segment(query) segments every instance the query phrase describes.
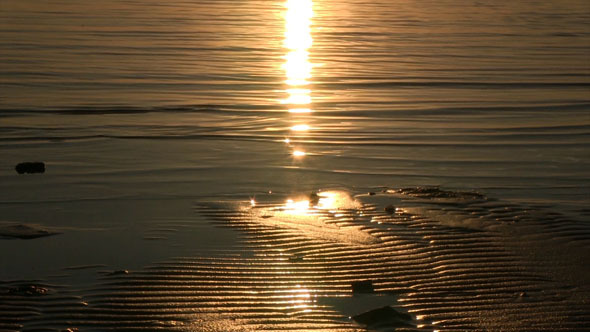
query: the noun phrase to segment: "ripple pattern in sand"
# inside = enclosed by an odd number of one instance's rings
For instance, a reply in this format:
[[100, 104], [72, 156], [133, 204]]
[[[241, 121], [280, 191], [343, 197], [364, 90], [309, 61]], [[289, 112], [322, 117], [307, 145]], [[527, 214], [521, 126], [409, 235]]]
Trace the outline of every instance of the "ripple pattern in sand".
[[[243, 236], [245, 252], [227, 251], [213, 257], [181, 257], [158, 263], [139, 271], [104, 275], [98, 284], [82, 290], [73, 290], [63, 286], [21, 281], [3, 282], [0, 294], [0, 330], [47, 331], [70, 329], [90, 330], [274, 331], [362, 331], [366, 329], [389, 331], [584, 331], [590, 322], [589, 289], [584, 282], [588, 277], [590, 230], [588, 225], [545, 210], [496, 201], [474, 194], [453, 194], [415, 190], [386, 190], [374, 195], [356, 195], [353, 205], [324, 209], [311, 204], [305, 209], [291, 209], [273, 198], [263, 198], [254, 206], [238, 202], [219, 203], [199, 202], [195, 209], [221, 227], [237, 227]], [[403, 326], [392, 323], [362, 325], [349, 318], [355, 311], [386, 305], [411, 315], [412, 320]], [[363, 294], [353, 292], [353, 284], [369, 280], [374, 289]]]

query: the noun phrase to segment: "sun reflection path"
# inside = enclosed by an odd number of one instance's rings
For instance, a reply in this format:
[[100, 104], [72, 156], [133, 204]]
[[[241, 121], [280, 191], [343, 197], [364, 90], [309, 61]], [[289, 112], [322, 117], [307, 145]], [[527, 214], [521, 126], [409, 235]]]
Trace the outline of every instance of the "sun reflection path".
[[[311, 105], [312, 101], [309, 85], [309, 80], [312, 76], [312, 65], [309, 60], [309, 50], [312, 46], [313, 40], [311, 32], [311, 28], [313, 15], [313, 0], [287, 0], [285, 4], [286, 9], [285, 16], [285, 25], [284, 46], [287, 50], [283, 67], [286, 78], [285, 82], [288, 86], [286, 90], [287, 98], [281, 102], [287, 105], [289, 113], [295, 116], [301, 116], [312, 113]], [[297, 124], [291, 127], [292, 131], [298, 132], [298, 137], [302, 137], [309, 128], [308, 124], [302, 123], [305, 119], [297, 118]], [[300, 158], [306, 155], [305, 151], [301, 147], [289, 146], [293, 149], [291, 153], [295, 158]]]

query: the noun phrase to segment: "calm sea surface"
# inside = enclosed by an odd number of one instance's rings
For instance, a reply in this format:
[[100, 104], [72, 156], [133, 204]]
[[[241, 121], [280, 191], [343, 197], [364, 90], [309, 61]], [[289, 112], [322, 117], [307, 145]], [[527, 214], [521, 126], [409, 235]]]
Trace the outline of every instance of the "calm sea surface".
[[[365, 190], [382, 186], [397, 187], [431, 185], [482, 192], [492, 197], [544, 205], [573, 214], [590, 203], [590, 4], [587, 0], [511, 1], [302, 0], [298, 1], [214, 0], [173, 1], [135, 0], [72, 1], [3, 0], [0, 4], [0, 199], [5, 203], [53, 202], [91, 199], [250, 196], [270, 191], [301, 192], [326, 188]], [[49, 171], [41, 178], [15, 178], [13, 165], [24, 160], [45, 160]], [[37, 189], [42, 180], [43, 194]]]

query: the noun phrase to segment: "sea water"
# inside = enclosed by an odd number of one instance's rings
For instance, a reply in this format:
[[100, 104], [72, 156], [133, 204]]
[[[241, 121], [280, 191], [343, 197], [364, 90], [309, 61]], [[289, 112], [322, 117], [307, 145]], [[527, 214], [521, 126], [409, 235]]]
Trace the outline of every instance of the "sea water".
[[[337, 186], [352, 187], [430, 185], [479, 191], [498, 197], [578, 209], [589, 203], [590, 61], [590, 6], [587, 1], [415, 1], [363, 0], [265, 1], [245, 0], [151, 1], [65, 1], [4, 0], [0, 6], [0, 120], [2, 200], [22, 202], [124, 195], [147, 196], [154, 183], [179, 182], [169, 190], [181, 195], [230, 194], [250, 195], [271, 189], [306, 190]], [[64, 175], [54, 181], [74, 186], [78, 189], [50, 188], [45, 194], [12, 192], [13, 166], [20, 161], [40, 159], [48, 164], [48, 175]], [[148, 195], [164, 195], [164, 188]]]

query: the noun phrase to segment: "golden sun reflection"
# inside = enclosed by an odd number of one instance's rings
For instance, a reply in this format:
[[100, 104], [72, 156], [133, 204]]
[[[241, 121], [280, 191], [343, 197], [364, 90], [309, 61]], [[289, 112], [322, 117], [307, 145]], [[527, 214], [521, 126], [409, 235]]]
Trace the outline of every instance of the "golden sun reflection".
[[310, 126], [309, 126], [305, 124], [301, 124], [299, 125], [295, 125], [291, 127], [291, 130], [296, 131], [306, 131], [310, 129]]
[[291, 86], [305, 85], [308, 84], [308, 80], [311, 76], [311, 65], [308, 60], [308, 52], [306, 51], [295, 50], [288, 53], [286, 59], [285, 67], [287, 79], [286, 83]]
[[[312, 73], [312, 66], [309, 60], [309, 49], [311, 48], [313, 41], [311, 34], [311, 20], [313, 16], [313, 4], [312, 0], [287, 0], [285, 4], [286, 8], [285, 21], [285, 33], [284, 46], [289, 50], [285, 57], [285, 62], [283, 67], [286, 75], [286, 83], [290, 88], [286, 90], [288, 97], [283, 103], [293, 105], [309, 105], [311, 102], [310, 90], [305, 88], [309, 83]], [[292, 113], [307, 113], [312, 111], [308, 108], [296, 107], [292, 109], [305, 109], [306, 112], [293, 111]]]
[[339, 194], [335, 192], [324, 192], [318, 194], [319, 199], [318, 202], [318, 207], [319, 209], [330, 210], [337, 209], [338, 207], [338, 196]]
[[292, 154], [295, 157], [301, 157], [306, 156], [306, 152], [301, 150], [294, 150]]
[[294, 214], [306, 214], [310, 206], [310, 201], [306, 200], [295, 201], [291, 199], [288, 199], [285, 204], [284, 209]]
[[310, 89], [302, 89], [298, 88], [296, 89], [290, 89], [286, 90], [289, 95], [287, 99], [284, 100], [284, 103], [292, 105], [307, 105], [311, 103]]
[[311, 109], [307, 108], [294, 108], [292, 109], [288, 109], [289, 113], [310, 113], [312, 112]]
[[[295, 132], [300, 132], [299, 136], [311, 128], [303, 122], [301, 116], [312, 113], [310, 106], [312, 102], [311, 93], [309, 86], [309, 81], [312, 76], [313, 65], [309, 61], [309, 51], [313, 44], [313, 40], [311, 32], [313, 14], [313, 0], [286, 0], [284, 46], [287, 49], [283, 66], [286, 78], [285, 82], [287, 86], [285, 91], [287, 96], [281, 103], [286, 105], [290, 114], [299, 117], [297, 121], [290, 129]], [[293, 147], [291, 153], [293, 157], [300, 159], [308, 155], [302, 149]], [[286, 137], [285, 141], [288, 145], [290, 140]]]
[[313, 11], [313, 0], [287, 0], [285, 5], [287, 9], [285, 16], [285, 24], [286, 28], [285, 35], [285, 47], [292, 50], [304, 52], [311, 47], [312, 43], [311, 30], [311, 20], [314, 14]]
[[[256, 205], [244, 204], [242, 210], [250, 215], [249, 220], [260, 224], [296, 232], [311, 238], [326, 241], [333, 241], [358, 244], [371, 244], [378, 240], [360, 227], [339, 225], [326, 221], [332, 218], [338, 219], [342, 218], [347, 219], [353, 217], [362, 207], [362, 203], [345, 191], [334, 190], [328, 191], [313, 192], [309, 194], [286, 197], [282, 203], [278, 203], [274, 199], [272, 204], [261, 203]], [[309, 293], [302, 287], [299, 291], [301, 297]]]
[[276, 291], [276, 295], [274, 295], [275, 298], [280, 299], [280, 304], [283, 304], [282, 309], [292, 310], [296, 312], [311, 312], [315, 301], [310, 290], [300, 285], [296, 285], [295, 288]]
[[283, 206], [278, 209], [287, 214], [294, 216], [298, 216], [313, 215], [320, 211], [327, 211], [331, 213], [335, 213], [339, 210], [356, 209], [360, 208], [360, 203], [347, 193], [342, 191], [324, 191], [326, 192], [313, 193], [307, 197], [301, 197], [297, 199], [288, 199]]
[[303, 309], [305, 313], [305, 311], [311, 311], [309, 305], [311, 302], [311, 295], [309, 290], [298, 285], [297, 285], [295, 289], [291, 291], [291, 294], [289, 295], [290, 299], [288, 302], [290, 304], [289, 309]]

